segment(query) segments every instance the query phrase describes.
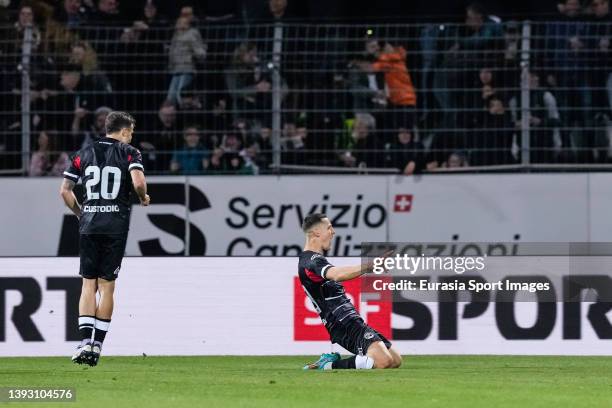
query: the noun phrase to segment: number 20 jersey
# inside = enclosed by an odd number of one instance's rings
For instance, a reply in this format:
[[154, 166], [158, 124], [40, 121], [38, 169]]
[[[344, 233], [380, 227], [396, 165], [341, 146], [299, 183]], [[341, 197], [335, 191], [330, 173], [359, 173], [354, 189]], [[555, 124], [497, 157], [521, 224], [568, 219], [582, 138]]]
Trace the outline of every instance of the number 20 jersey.
[[80, 220], [79, 230], [81, 234], [123, 234], [128, 232], [131, 207], [130, 195], [132, 190], [130, 171], [144, 171], [141, 153], [131, 145], [123, 143], [115, 139], [104, 137], [95, 141], [73, 154], [70, 167], [63, 173], [64, 177], [76, 183], [81, 179], [84, 189], [82, 205], [82, 216]]

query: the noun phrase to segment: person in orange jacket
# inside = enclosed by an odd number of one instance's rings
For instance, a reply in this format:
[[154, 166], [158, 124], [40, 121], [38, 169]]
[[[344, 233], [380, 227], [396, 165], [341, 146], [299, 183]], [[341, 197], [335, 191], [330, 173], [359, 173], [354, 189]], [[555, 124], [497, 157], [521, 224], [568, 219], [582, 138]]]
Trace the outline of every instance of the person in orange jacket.
[[406, 64], [407, 51], [401, 46], [395, 47], [387, 42], [382, 49], [376, 40], [372, 39], [368, 39], [367, 47], [376, 57], [375, 63], [362, 63], [362, 69], [371, 72], [380, 72], [384, 73], [385, 81], [385, 93], [388, 103], [386, 119], [382, 127], [392, 132], [395, 131], [401, 127], [410, 129], [414, 126], [414, 121], [417, 99], [416, 91]]

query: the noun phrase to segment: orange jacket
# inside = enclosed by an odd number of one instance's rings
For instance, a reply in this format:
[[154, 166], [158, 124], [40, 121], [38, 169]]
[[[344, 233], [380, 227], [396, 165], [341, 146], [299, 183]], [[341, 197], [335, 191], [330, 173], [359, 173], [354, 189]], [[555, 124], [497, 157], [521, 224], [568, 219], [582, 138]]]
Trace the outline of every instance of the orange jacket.
[[388, 98], [391, 104], [403, 106], [416, 106], [416, 93], [409, 73], [405, 62], [407, 51], [402, 47], [395, 47], [393, 53], [382, 53], [376, 62], [372, 64], [373, 70], [384, 72], [385, 80], [388, 90]]

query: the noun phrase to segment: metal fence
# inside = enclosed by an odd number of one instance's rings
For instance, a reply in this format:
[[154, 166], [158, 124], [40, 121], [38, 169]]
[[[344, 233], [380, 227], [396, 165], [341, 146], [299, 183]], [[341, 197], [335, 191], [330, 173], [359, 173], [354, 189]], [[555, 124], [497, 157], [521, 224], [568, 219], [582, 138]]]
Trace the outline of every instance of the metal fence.
[[610, 99], [612, 94], [610, 43], [612, 24], [567, 21], [537, 22], [500, 22], [490, 17], [477, 27], [466, 24], [388, 24], [384, 25], [298, 24], [231, 25], [210, 23], [191, 27], [180, 20], [175, 27], [148, 25], [68, 28], [52, 21], [44, 27], [2, 27], [1, 48], [0, 172], [38, 176], [61, 174], [72, 152], [104, 134], [103, 121], [109, 110], [128, 110], [137, 120], [133, 144], [142, 151], [148, 173], [167, 174], [251, 174], [308, 172], [413, 173], [439, 171], [475, 171], [607, 167], [611, 157]]

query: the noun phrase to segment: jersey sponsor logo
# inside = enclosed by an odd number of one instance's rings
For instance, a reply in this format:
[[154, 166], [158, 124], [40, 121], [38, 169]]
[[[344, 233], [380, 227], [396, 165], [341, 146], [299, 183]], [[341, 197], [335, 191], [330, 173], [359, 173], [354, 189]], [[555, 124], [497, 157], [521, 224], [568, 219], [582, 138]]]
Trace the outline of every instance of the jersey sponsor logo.
[[364, 334], [364, 338], [367, 340], [372, 339], [374, 337], [374, 333], [372, 332], [367, 332]]
[[83, 208], [83, 212], [86, 213], [103, 213], [120, 212], [120, 209], [118, 205], [95, 206], [91, 205], [85, 205]]

